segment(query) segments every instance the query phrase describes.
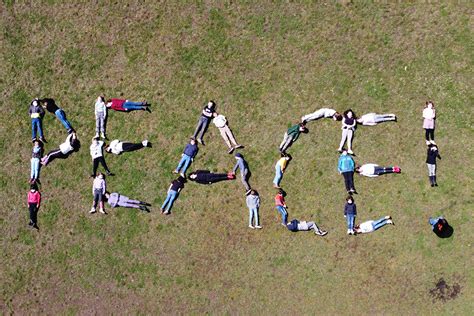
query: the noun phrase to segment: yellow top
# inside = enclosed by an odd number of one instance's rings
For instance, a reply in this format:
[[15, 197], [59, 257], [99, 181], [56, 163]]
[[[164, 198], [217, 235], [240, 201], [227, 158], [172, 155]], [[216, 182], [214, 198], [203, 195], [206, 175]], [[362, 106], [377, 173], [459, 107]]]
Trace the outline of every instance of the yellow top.
[[286, 168], [287, 163], [288, 161], [286, 157], [282, 157], [278, 160], [277, 165], [280, 165], [280, 167], [282, 171], [283, 172]]

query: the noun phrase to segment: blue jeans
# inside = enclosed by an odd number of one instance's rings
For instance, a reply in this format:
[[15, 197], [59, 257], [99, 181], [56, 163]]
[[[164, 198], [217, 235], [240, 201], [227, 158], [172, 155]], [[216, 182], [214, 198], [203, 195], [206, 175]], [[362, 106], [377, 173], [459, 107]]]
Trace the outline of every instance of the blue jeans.
[[258, 208], [249, 208], [249, 225], [252, 225], [253, 221], [254, 218], [255, 220], [255, 226], [258, 226], [259, 224], [259, 219]]
[[273, 183], [277, 186], [279, 186], [282, 178], [283, 177], [283, 173], [280, 165], [276, 165], [275, 170], [276, 173], [274, 178]]
[[430, 216], [429, 220], [429, 224], [434, 228], [437, 223], [439, 220], [445, 218], [442, 216], [434, 218], [432, 218]]
[[59, 109], [55, 111], [55, 115], [60, 121], [63, 125], [68, 131], [72, 129], [70, 122], [67, 120], [65, 112], [61, 109]]
[[191, 162], [192, 158], [189, 156], [185, 154], [183, 154], [181, 159], [176, 169], [176, 172], [180, 172], [180, 169], [182, 173], [185, 174]]
[[[201, 115], [199, 119], [198, 124], [193, 135], [193, 138], [201, 139], [201, 141], [203, 137], [205, 132], [206, 132], [208, 127], [211, 120], [211, 119]], [[199, 134], [199, 138], [198, 136]]]
[[123, 108], [127, 110], [127, 111], [140, 110], [143, 108], [143, 103], [141, 102], [137, 102], [127, 101], [123, 104]]
[[40, 138], [42, 138], [44, 137], [42, 127], [42, 120], [39, 118], [32, 118], [31, 123], [32, 121], [32, 139], [35, 139], [37, 136], [37, 130], [38, 130]]
[[169, 190], [167, 194], [167, 196], [161, 208], [162, 209], [168, 212], [169, 212], [172, 207], [174, 202], [177, 198], [178, 196], [178, 192], [173, 190]]
[[38, 158], [31, 158], [31, 173], [30, 178], [33, 179], [39, 179], [40, 167], [40, 159]]
[[350, 214], [348, 214], [346, 215], [347, 227], [349, 230], [353, 230], [354, 228], [354, 224], [356, 215]]
[[284, 207], [280, 205], [279, 205], [277, 206], [276, 207], [277, 211], [281, 214], [282, 218], [282, 224], [286, 225], [287, 224], [287, 220], [288, 214], [285, 207]]
[[386, 225], [388, 220], [384, 217], [382, 218], [381, 218], [373, 222], [372, 224], [374, 231]]

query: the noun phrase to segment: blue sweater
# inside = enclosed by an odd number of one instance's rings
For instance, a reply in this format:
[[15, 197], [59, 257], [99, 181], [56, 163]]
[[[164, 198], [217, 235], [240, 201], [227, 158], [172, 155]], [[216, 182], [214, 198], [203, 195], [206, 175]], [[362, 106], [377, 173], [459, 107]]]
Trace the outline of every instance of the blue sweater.
[[344, 209], [344, 215], [357, 215], [357, 212], [356, 205], [357, 204], [353, 203], [352, 204], [346, 203]]
[[185, 148], [183, 153], [192, 158], [194, 158], [195, 157], [198, 151], [198, 149], [197, 144], [191, 145], [193, 144], [188, 143]]
[[355, 167], [355, 164], [353, 158], [349, 155], [342, 155], [339, 157], [338, 164], [338, 171], [342, 173], [345, 172], [347, 172], [354, 171]]

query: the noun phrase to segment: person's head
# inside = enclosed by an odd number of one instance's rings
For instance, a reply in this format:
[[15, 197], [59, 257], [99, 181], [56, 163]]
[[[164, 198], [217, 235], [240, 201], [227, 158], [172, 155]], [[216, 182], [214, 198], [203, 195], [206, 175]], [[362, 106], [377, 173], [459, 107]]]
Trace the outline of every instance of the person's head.
[[426, 101], [425, 107], [428, 108], [433, 109], [435, 107], [434, 103], [430, 100], [428, 101]]
[[361, 233], [360, 225], [356, 225], [354, 228], [355, 233]]
[[250, 193], [250, 195], [254, 195], [258, 196], [259, 195], [257, 191], [252, 189]]
[[110, 194], [107, 190], [105, 193], [105, 197], [107, 200], [110, 196]]
[[40, 145], [39, 141], [37, 140], [35, 140], [33, 144], [34, 144], [34, 147], [39, 147]]
[[98, 96], [97, 101], [98, 102], [105, 102], [105, 100], [104, 96]]
[[353, 109], [349, 109], [344, 112], [344, 117], [349, 118], [353, 118], [355, 116], [353, 111], [351, 110]]
[[32, 183], [30, 186], [30, 190], [33, 192], [34, 192], [38, 190], [38, 187], [36, 183]]
[[353, 204], [354, 202], [354, 201], [353, 197], [349, 195], [346, 199], [346, 202], [349, 204]]
[[39, 105], [38, 99], [34, 99], [31, 104], [31, 105], [35, 106], [35, 107]]
[[112, 149], [108, 144], [105, 148], [105, 150], [107, 153], [111, 153], [112, 151]]
[[211, 100], [207, 103], [207, 107], [210, 109], [215, 109], [216, 105], [214, 101], [212, 100]]
[[94, 143], [92, 144], [97, 144], [99, 140], [99, 137], [93, 137], [92, 142]]
[[336, 121], [341, 121], [343, 117], [339, 112], [337, 112], [333, 115], [333, 119]]
[[212, 115], [213, 117], [217, 117], [219, 114], [216, 112], [215, 111]]
[[236, 158], [234, 159], [243, 159], [243, 155], [240, 153], [236, 153], [234, 157]]
[[197, 174], [194, 172], [192, 172], [188, 177], [190, 178], [188, 179], [195, 180], [197, 178]]
[[286, 192], [282, 189], [279, 189], [278, 191], [278, 195], [282, 195], [284, 198], [286, 196]]
[[99, 173], [97, 176], [98, 179], [104, 179], [105, 177], [103, 173]]
[[193, 138], [190, 139], [190, 144], [193, 145], [197, 144], [196, 143], [196, 140]]
[[177, 179], [177, 181], [183, 184], [187, 181], [186, 180], [185, 177], [181, 176], [180, 175]]
[[359, 173], [360, 171], [360, 166], [361, 168], [360, 164], [356, 163], [355, 166], [355, 172]]
[[343, 155], [347, 155], [347, 150], [345, 149], [343, 149], [341, 154]]

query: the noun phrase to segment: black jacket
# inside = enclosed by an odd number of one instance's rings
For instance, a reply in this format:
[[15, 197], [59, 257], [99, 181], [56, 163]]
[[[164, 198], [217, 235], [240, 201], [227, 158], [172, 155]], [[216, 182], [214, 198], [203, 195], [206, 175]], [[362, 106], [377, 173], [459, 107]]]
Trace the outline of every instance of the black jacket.
[[427, 154], [426, 163], [431, 164], [436, 164], [436, 158], [437, 158], [441, 159], [438, 149], [433, 150], [434, 147], [432, 146], [430, 146], [427, 151]]

